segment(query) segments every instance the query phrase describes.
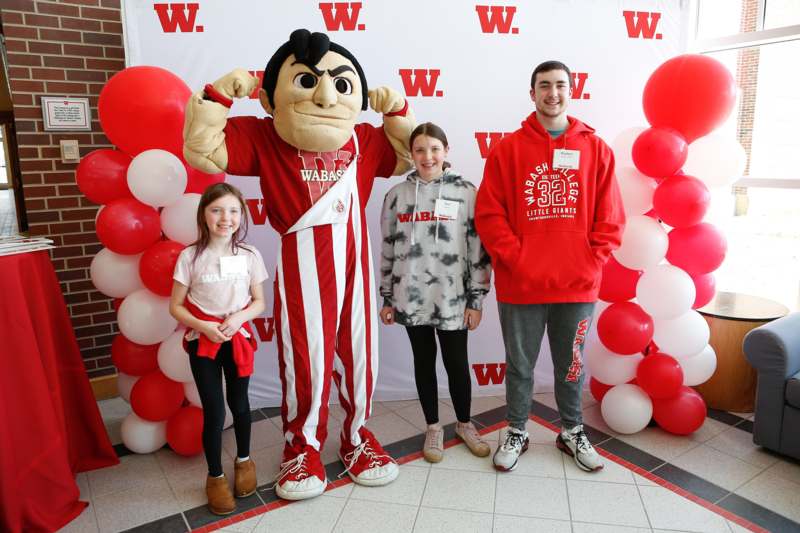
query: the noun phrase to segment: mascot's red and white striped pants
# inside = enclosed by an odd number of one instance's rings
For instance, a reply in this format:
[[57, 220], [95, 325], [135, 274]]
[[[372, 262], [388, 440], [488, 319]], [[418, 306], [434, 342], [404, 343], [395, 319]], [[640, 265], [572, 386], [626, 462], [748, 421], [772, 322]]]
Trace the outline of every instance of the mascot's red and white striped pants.
[[[354, 445], [360, 444], [359, 430], [370, 415], [372, 395], [376, 381], [378, 364], [377, 309], [370, 242], [363, 210], [355, 183], [355, 164], [351, 164], [347, 174], [312, 207], [298, 229], [286, 233], [281, 239], [274, 297], [280, 373], [282, 388], [282, 416], [284, 435], [288, 443], [295, 446], [306, 444], [320, 450], [327, 436], [328, 401], [332, 377], [336, 382], [340, 401], [346, 413], [342, 433]], [[330, 219], [331, 215], [341, 222], [318, 224]]]

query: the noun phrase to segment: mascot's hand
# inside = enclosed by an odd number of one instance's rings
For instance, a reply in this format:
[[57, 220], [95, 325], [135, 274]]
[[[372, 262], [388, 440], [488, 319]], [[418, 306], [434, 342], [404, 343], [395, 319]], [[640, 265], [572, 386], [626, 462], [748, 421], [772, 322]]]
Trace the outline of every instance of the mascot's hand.
[[405, 99], [400, 93], [388, 87], [384, 86], [368, 91], [370, 106], [376, 112], [383, 114], [400, 111], [405, 105]]
[[216, 90], [230, 98], [239, 98], [246, 97], [252, 93], [259, 85], [259, 79], [243, 69], [235, 69], [213, 83], [213, 86]]

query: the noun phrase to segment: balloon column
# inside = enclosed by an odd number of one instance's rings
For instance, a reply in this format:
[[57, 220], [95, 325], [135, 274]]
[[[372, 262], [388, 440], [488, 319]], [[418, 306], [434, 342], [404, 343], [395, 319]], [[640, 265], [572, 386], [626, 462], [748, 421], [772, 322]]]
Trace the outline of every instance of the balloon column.
[[725, 120], [734, 105], [736, 88], [730, 72], [714, 59], [699, 55], [682, 55], [664, 62], [649, 78], [643, 92], [643, 108], [651, 128], [632, 128], [621, 133], [612, 145], [617, 159], [617, 175], [628, 220], [621, 245], [604, 269], [599, 298], [611, 304], [598, 316], [597, 331], [600, 341], [587, 346], [587, 361], [591, 374], [590, 389], [601, 405], [601, 412], [609, 427], [621, 433], [635, 433], [645, 428], [652, 418], [665, 430], [680, 435], [690, 434], [702, 425], [706, 415], [706, 403], [691, 387], [709, 380], [716, 367], [716, 355], [709, 344], [709, 326], [696, 309], [708, 303], [716, 292], [713, 271], [721, 265], [726, 253], [726, 240], [719, 230], [703, 220], [710, 203], [709, 187], [723, 186], [741, 175], [746, 157], [741, 145], [709, 134]]
[[179, 454], [192, 455], [201, 452], [202, 413], [187, 354], [182, 347], [182, 330], [169, 313], [168, 305], [174, 267], [181, 250], [197, 238], [195, 214], [201, 193], [210, 183], [224, 181], [224, 174], [208, 175], [189, 167], [182, 157], [182, 134], [185, 106], [191, 92], [184, 82], [172, 73], [158, 67], [138, 66], [125, 69], [111, 78], [101, 92], [98, 104], [100, 123], [106, 135], [119, 150], [102, 149], [91, 152], [82, 159], [77, 170], [77, 185], [91, 201], [102, 205], [96, 220], [96, 232], [104, 248], [93, 258], [90, 268], [91, 280], [101, 293], [114, 298], [120, 332], [112, 343], [112, 359], [119, 371], [119, 394], [131, 404], [133, 411], [122, 423], [123, 444], [136, 453], [151, 453], [167, 443]]

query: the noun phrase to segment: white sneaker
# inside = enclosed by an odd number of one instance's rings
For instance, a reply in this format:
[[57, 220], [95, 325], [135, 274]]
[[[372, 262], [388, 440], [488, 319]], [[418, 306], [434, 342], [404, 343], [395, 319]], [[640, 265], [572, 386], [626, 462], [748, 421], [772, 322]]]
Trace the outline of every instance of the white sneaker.
[[529, 437], [527, 431], [523, 431], [512, 427], [509, 427], [505, 435], [505, 440], [497, 449], [493, 457], [493, 462], [496, 469], [502, 471], [510, 471], [515, 469], [518, 463], [519, 456], [527, 450], [529, 445]]
[[600, 456], [592, 446], [583, 430], [583, 425], [579, 425], [569, 430], [562, 429], [561, 433], [557, 437], [556, 444], [559, 449], [568, 455], [573, 457], [577, 466], [584, 471], [591, 472], [602, 469], [604, 465]]

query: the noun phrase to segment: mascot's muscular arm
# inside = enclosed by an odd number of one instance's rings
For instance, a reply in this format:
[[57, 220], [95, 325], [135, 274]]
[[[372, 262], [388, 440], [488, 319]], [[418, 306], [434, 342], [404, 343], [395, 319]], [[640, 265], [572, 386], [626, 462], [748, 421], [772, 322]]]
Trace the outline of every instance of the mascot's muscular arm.
[[[184, 129], [184, 157], [193, 167], [208, 173], [226, 172], [228, 161], [224, 130], [230, 106], [233, 98], [247, 97], [259, 85], [259, 80], [242, 69], [236, 69], [203, 90], [193, 94], [187, 104]], [[397, 162], [393, 172], [394, 175], [402, 174], [411, 167], [411, 159], [408, 144], [410, 134], [416, 125], [415, 119], [405, 100], [399, 93], [388, 87], [380, 87], [369, 92], [369, 101], [371, 109], [384, 115], [384, 131], [396, 154]]]
[[402, 174], [411, 168], [412, 164], [409, 146], [409, 136], [416, 126], [414, 114], [408, 106], [406, 101], [399, 93], [388, 87], [381, 87], [369, 91], [369, 97], [370, 107], [375, 111], [384, 115], [384, 131], [394, 150], [397, 157], [397, 161], [393, 175]]
[[224, 130], [233, 97], [246, 97], [258, 86], [259, 80], [242, 69], [236, 69], [200, 91], [193, 94], [188, 102], [185, 115], [184, 136], [184, 157], [191, 166], [207, 173], [214, 174], [227, 171], [228, 161]]

